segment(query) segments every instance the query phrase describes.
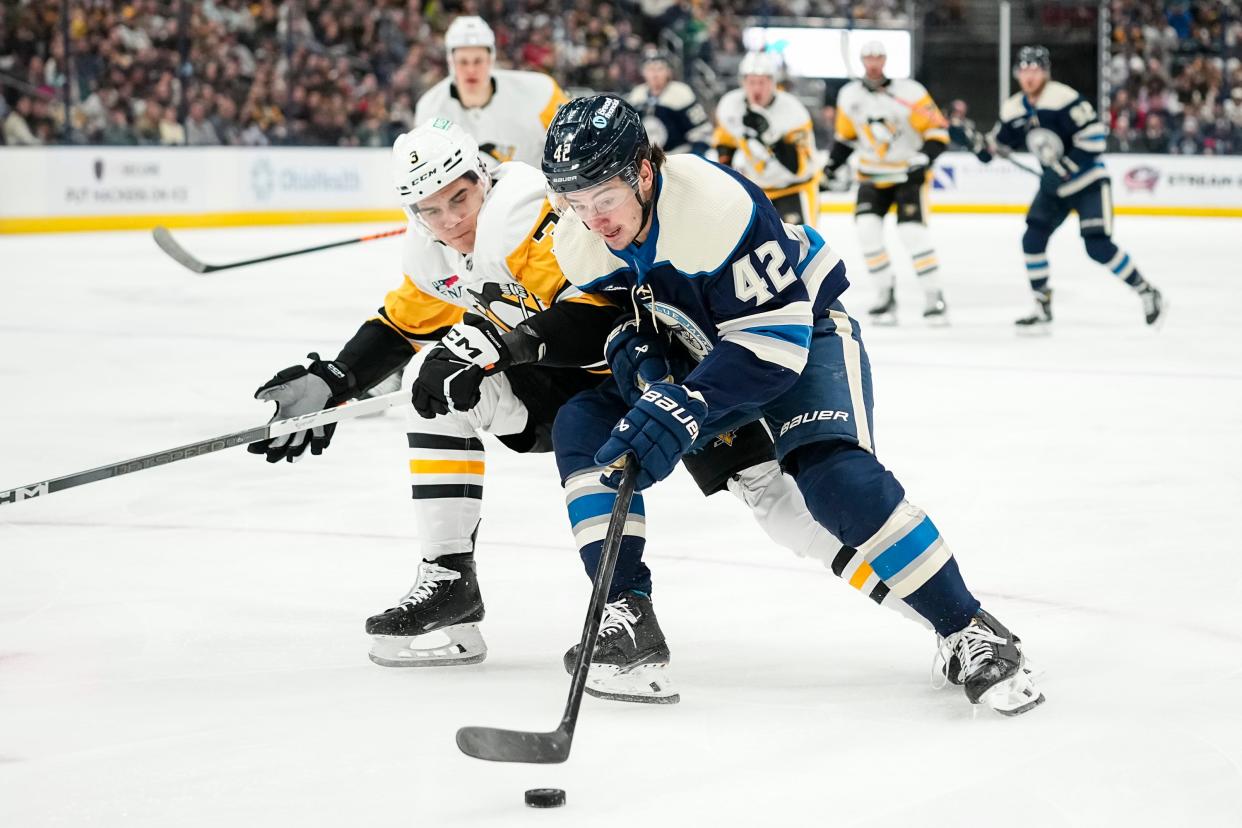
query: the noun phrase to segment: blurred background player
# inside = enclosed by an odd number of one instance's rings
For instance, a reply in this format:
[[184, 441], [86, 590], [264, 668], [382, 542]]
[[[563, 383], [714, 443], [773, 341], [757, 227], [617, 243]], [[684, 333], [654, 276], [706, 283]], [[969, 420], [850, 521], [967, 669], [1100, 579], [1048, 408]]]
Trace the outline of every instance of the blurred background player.
[[516, 160], [537, 166], [541, 159], [544, 133], [556, 111], [567, 99], [557, 82], [549, 76], [538, 72], [498, 69], [494, 67], [496, 44], [494, 32], [481, 17], [460, 15], [448, 27], [444, 37], [450, 73], [418, 99], [415, 111], [415, 124], [421, 126], [438, 117], [448, 118], [466, 129], [479, 143], [481, 150], [502, 162]]
[[668, 153], [690, 152], [705, 156], [712, 133], [712, 124], [689, 84], [674, 79], [671, 59], [666, 53], [656, 50], [645, 52], [642, 68], [643, 83], [635, 87], [628, 95], [628, 100], [642, 115], [645, 128], [653, 143], [663, 148]]
[[1162, 314], [1162, 293], [1145, 280], [1130, 257], [1112, 241], [1113, 208], [1110, 178], [1101, 159], [1108, 133], [1091, 102], [1070, 87], [1050, 79], [1051, 61], [1047, 48], [1036, 45], [1021, 48], [1015, 72], [1022, 91], [1005, 100], [998, 122], [985, 141], [976, 133], [972, 134], [967, 121], [955, 122], [954, 129], [963, 144], [971, 147], [982, 161], [991, 161], [992, 153], [1007, 154], [1012, 150], [1028, 149], [1040, 163], [1043, 171], [1039, 189], [1028, 210], [1022, 244], [1034, 305], [1032, 313], [1015, 321], [1020, 331], [1045, 330], [1053, 318], [1049, 266], [1046, 252], [1049, 238], [1072, 212], [1078, 213], [1080, 230], [1088, 256], [1108, 269], [1140, 296], [1147, 325], [1155, 324]]
[[745, 54], [739, 69], [741, 87], [730, 91], [721, 97], [716, 110], [717, 126], [713, 140], [720, 162], [737, 170], [761, 187], [775, 205], [783, 220], [790, 223], [816, 225], [819, 216], [818, 185], [821, 171], [814, 162], [816, 151], [811, 115], [805, 105], [793, 95], [777, 88], [780, 60], [776, 53], [757, 51]]
[[[605, 377], [577, 367], [602, 362], [602, 345], [618, 313], [604, 298], [585, 295], [565, 281], [551, 252], [555, 216], [548, 205], [544, 180], [537, 170], [520, 163], [491, 164], [470, 134], [446, 119], [437, 119], [397, 139], [393, 151], [393, 175], [409, 221], [402, 255], [403, 283], [388, 295], [377, 316], [365, 322], [333, 362], [322, 361], [313, 353], [311, 365], [285, 368], [257, 391], [256, 398], [278, 402], [276, 417], [287, 417], [337, 404], [409, 362], [416, 375], [408, 430], [409, 462], [421, 560], [414, 585], [396, 606], [367, 620], [366, 631], [372, 638], [371, 660], [386, 667], [475, 663], [484, 659], [487, 648], [477, 627], [485, 612], [475, 572], [474, 543], [481, 515], [485, 451], [478, 432], [486, 431], [517, 452], [549, 452], [551, 424], [560, 404], [579, 391], [599, 384]], [[323, 452], [332, 438], [332, 426], [252, 445], [250, 450], [274, 462]], [[542, 347], [546, 330], [557, 318], [537, 315], [555, 303], [574, 323], [576, 337], [547, 337], [565, 345], [560, 351]], [[427, 644], [426, 634], [438, 632], [448, 643]]]
[[896, 324], [895, 275], [884, 240], [883, 217], [896, 206], [898, 233], [911, 259], [925, 298], [923, 317], [931, 321], [947, 321], [946, 305], [940, 280], [938, 261], [927, 225], [927, 192], [931, 178], [930, 169], [937, 156], [945, 150], [949, 139], [946, 121], [923, 85], [912, 79], [892, 79], [885, 76], [886, 53], [882, 43], [872, 41], [861, 48], [864, 77], [846, 84], [838, 94], [835, 125], [835, 139], [824, 174], [830, 181], [856, 151], [859, 185], [854, 217], [865, 261], [878, 293], [869, 315], [876, 324]]

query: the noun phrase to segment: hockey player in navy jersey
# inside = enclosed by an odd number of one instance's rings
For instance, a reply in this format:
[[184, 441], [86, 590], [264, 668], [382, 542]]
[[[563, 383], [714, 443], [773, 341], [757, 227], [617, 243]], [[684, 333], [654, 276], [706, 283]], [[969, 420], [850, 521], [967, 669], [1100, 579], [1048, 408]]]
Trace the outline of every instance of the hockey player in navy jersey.
[[686, 83], [673, 79], [673, 70], [670, 56], [658, 50], [646, 53], [642, 67], [643, 83], [635, 87], [628, 96], [628, 101], [642, 114], [644, 126], [652, 143], [661, 147], [669, 154], [687, 152], [705, 155], [712, 132], [712, 124], [691, 87]]
[[1028, 149], [1040, 163], [1043, 173], [1039, 190], [1028, 210], [1022, 243], [1034, 304], [1032, 313], [1015, 321], [1020, 330], [1034, 331], [1046, 327], [1053, 319], [1047, 245], [1051, 235], [1073, 211], [1078, 214], [1081, 233], [1088, 256], [1111, 271], [1141, 297], [1146, 324], [1156, 324], [1162, 313], [1162, 294], [1142, 276], [1130, 256], [1114, 243], [1111, 183], [1101, 158], [1108, 134], [1091, 103], [1067, 85], [1052, 81], [1049, 50], [1042, 46], [1026, 46], [1019, 52], [1016, 75], [1022, 91], [1010, 97], [1002, 106], [1000, 119], [985, 140], [960, 120], [950, 128], [955, 141], [973, 147], [980, 160], [990, 161], [993, 153], [1006, 154], [1011, 150]]
[[[1010, 715], [1025, 712], [1043, 700], [1024, 664], [1020, 643], [969, 591], [940, 532], [873, 453], [871, 375], [858, 326], [838, 301], [847, 284], [844, 264], [813, 227], [785, 224], [762, 190], [734, 171], [695, 156], [667, 156], [650, 145], [637, 112], [618, 98], [604, 95], [570, 101], [554, 118], [545, 145], [543, 169], [561, 217], [554, 235], [554, 253], [566, 277], [584, 292], [629, 298], [634, 326], [616, 331], [606, 351], [617, 381], [576, 395], [560, 410], [552, 436], [574, 532], [589, 574], [596, 567], [619, 473], [612, 466], [624, 456], [637, 465], [640, 490], [665, 478], [684, 455], [692, 458], [705, 439], [740, 423], [762, 419], [774, 435], [778, 459], [795, 480], [813, 517], [843, 542], [832, 569], [875, 595], [897, 594], [937, 631], [944, 676], [964, 687], [968, 699]], [[644, 501], [635, 496], [591, 669], [590, 682], [626, 700], [654, 701], [643, 688], [662, 685], [670, 654], [653, 615], [651, 574], [642, 562]]]

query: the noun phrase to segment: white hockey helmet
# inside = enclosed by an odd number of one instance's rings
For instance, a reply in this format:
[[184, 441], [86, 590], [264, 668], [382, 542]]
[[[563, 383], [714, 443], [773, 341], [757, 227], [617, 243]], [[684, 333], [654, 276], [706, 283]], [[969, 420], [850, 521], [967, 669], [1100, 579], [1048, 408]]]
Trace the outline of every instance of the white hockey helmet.
[[457, 16], [449, 26], [445, 34], [445, 46], [450, 65], [452, 61], [452, 54], [457, 48], [468, 47], [482, 47], [488, 49], [494, 58], [496, 51], [496, 41], [494, 32], [482, 17], [475, 16]]
[[747, 53], [743, 58], [739, 67], [739, 77], [754, 75], [767, 76], [778, 80], [781, 69], [781, 60], [778, 53], [765, 51], [753, 51]]
[[418, 203], [469, 172], [474, 172], [486, 189], [490, 184], [491, 178], [488, 166], [480, 155], [477, 141], [459, 125], [445, 118], [438, 118], [398, 137], [393, 146], [392, 169], [394, 182], [402, 205], [413, 218], [417, 215], [415, 208]]
[[886, 49], [883, 43], [877, 40], [872, 40], [863, 45], [860, 51], [860, 57], [886, 57]]

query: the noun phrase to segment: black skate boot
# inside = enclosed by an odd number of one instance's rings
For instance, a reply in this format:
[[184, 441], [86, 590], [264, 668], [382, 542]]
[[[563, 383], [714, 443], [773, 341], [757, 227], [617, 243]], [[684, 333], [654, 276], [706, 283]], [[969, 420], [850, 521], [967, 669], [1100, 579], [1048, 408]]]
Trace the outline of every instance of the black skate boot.
[[942, 290], [935, 290], [927, 294], [922, 317], [930, 324], [940, 326], [948, 325], [947, 305], [944, 299]]
[[[374, 640], [369, 656], [375, 664], [391, 667], [446, 666], [479, 663], [486, 657], [487, 649], [477, 626], [484, 619], [484, 608], [478, 585], [472, 553], [463, 553], [421, 562], [416, 582], [397, 606], [367, 619], [365, 629]], [[414, 639], [435, 632], [448, 638], [447, 644], [427, 645]]]
[[870, 319], [873, 324], [884, 326], [891, 326], [897, 324], [896, 311], [895, 291], [892, 287], [880, 291], [874, 304], [868, 311]]
[[1045, 699], [1034, 683], [1032, 671], [1027, 667], [1019, 639], [987, 612], [980, 609], [967, 627], [939, 641], [934, 671], [954, 684], [962, 686], [971, 704], [985, 704], [1003, 715], [1019, 715], [1043, 703]]
[[1053, 318], [1051, 307], [1052, 288], [1033, 292], [1035, 305], [1032, 313], [1015, 321], [1015, 325], [1019, 333], [1039, 335], [1047, 333]]
[[1162, 319], [1163, 307], [1162, 295], [1160, 291], [1148, 283], [1139, 292], [1143, 305], [1146, 323], [1150, 326], [1156, 325]]
[[[620, 701], [669, 704], [679, 702], [679, 695], [673, 688], [668, 676], [670, 653], [655, 615], [650, 597], [634, 591], [628, 591], [606, 606], [596, 643], [585, 692], [595, 697]], [[578, 656], [578, 645], [574, 645], [564, 655], [565, 671], [572, 673]]]

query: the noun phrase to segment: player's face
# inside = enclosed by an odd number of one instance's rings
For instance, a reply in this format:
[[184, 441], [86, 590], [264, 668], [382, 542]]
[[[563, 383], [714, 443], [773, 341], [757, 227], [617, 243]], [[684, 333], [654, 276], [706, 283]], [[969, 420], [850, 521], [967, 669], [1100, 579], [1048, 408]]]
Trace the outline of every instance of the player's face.
[[884, 76], [884, 70], [886, 63], [886, 57], [882, 55], [877, 56], [865, 56], [861, 58], [866, 77], [871, 80], [881, 80]]
[[646, 64], [642, 67], [643, 79], [652, 94], [659, 94], [667, 85], [671, 79], [671, 69], [662, 61], [653, 61]]
[[[635, 241], [643, 230], [642, 206], [634, 190], [618, 175], [607, 182], [588, 189], [564, 195], [565, 205], [579, 217], [587, 227], [601, 237], [610, 249], [620, 250]], [[643, 162], [639, 175], [639, 187], [645, 198], [650, 198], [654, 174], [649, 163]]]
[[1043, 68], [1036, 65], [1024, 65], [1019, 68], [1017, 73], [1019, 84], [1024, 94], [1028, 96], [1035, 96], [1039, 94], [1048, 80], [1048, 74]]
[[742, 80], [742, 86], [748, 102], [752, 107], [766, 107], [771, 104], [775, 94], [775, 79], [766, 75], [745, 75]]
[[480, 93], [485, 90], [490, 81], [492, 65], [492, 56], [490, 50], [484, 47], [472, 46], [454, 49], [452, 56], [454, 79], [458, 87], [468, 93]]
[[432, 195], [418, 202], [412, 211], [417, 219], [431, 232], [436, 239], [460, 253], [469, 254], [473, 252], [476, 238], [477, 218], [484, 200], [484, 188], [482, 183], [460, 177]]

